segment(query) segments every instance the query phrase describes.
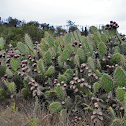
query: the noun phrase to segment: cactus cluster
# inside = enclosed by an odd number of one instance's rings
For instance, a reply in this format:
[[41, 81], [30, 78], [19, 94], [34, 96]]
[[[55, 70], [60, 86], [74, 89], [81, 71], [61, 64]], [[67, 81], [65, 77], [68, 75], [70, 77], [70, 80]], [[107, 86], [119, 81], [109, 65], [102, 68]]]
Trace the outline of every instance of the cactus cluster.
[[[0, 76], [2, 81], [0, 81], [0, 100], [15, 93], [21, 92], [24, 97], [27, 98], [38, 96], [40, 101], [43, 100], [42, 104], [52, 112], [55, 113], [59, 112], [61, 119], [65, 122], [68, 112], [73, 110], [76, 115], [71, 122], [76, 123], [82, 120], [81, 116], [88, 111], [92, 114], [91, 118], [93, 122], [97, 121], [101, 122], [107, 119], [104, 115], [109, 114], [104, 110], [109, 107], [108, 111], [113, 119], [111, 122], [113, 126], [120, 124], [121, 126], [120, 120], [115, 117], [113, 104], [117, 104], [120, 107], [124, 107], [125, 96], [126, 78], [126, 58], [125, 45], [126, 47], [125, 39], [122, 39], [117, 31], [118, 25], [116, 22], [111, 21], [109, 25], [108, 23], [101, 34], [95, 27], [91, 27], [91, 34], [86, 37], [81, 35], [80, 31], [78, 30], [56, 38], [52, 37], [48, 32], [45, 32], [45, 37], [39, 42], [33, 42], [27, 33], [24, 38], [25, 43], [19, 42], [17, 43], [17, 47], [15, 48], [9, 43], [9, 49], [4, 48], [5, 42], [4, 38], [0, 38]], [[1, 85], [5, 85], [7, 87], [6, 89]], [[118, 118], [120, 116], [117, 114]]]

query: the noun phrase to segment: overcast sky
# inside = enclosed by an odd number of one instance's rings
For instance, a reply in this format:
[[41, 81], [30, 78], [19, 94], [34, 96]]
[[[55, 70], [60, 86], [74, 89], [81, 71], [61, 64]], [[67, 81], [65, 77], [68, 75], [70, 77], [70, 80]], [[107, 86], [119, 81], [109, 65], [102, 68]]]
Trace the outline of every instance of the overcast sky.
[[0, 0], [0, 17], [3, 19], [7, 19], [9, 16], [13, 18], [16, 18], [22, 21], [25, 20], [25, 22], [33, 21], [37, 21], [40, 23], [46, 23], [52, 25], [67, 25], [67, 20], [72, 20], [70, 21], [75, 22], [75, 25], [80, 25], [84, 26], [89, 25], [93, 25], [97, 26], [100, 24], [104, 24], [104, 25], [108, 23], [112, 20], [112, 21], [116, 21], [118, 23], [119, 27], [118, 29], [119, 33], [126, 34], [126, 0], [61, 0], [13, 0]]

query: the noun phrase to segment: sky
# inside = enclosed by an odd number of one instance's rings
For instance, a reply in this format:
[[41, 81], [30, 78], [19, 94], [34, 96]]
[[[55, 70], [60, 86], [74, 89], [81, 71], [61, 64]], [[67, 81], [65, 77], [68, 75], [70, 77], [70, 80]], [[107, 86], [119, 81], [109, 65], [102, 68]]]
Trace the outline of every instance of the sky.
[[41, 24], [42, 23], [46, 23], [54, 26], [67, 25], [67, 21], [70, 20], [76, 24], [74, 25], [79, 25], [84, 27], [87, 26], [93, 26], [99, 27], [99, 25], [104, 25], [109, 24], [110, 21], [115, 21], [119, 24], [118, 32], [126, 35], [126, 0], [61, 0], [12, 0], [0, 0], [0, 15], [1, 19], [7, 19], [9, 16], [16, 19], [27, 22], [33, 21], [37, 21]]

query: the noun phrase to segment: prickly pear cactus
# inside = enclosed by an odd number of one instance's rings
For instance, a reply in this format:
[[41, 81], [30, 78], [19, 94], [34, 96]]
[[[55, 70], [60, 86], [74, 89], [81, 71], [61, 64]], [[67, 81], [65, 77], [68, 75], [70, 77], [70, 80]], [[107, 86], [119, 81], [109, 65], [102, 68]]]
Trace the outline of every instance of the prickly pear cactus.
[[91, 57], [89, 57], [88, 60], [88, 64], [92, 71], [95, 72], [95, 70], [94, 59]]
[[93, 85], [93, 91], [95, 95], [97, 91], [98, 92], [100, 86], [98, 82], [95, 82]]
[[62, 108], [62, 106], [60, 102], [54, 102], [50, 104], [49, 107], [50, 111], [54, 112], [55, 113], [60, 112]]
[[9, 77], [13, 77], [14, 74], [13, 73], [9, 68], [6, 68], [6, 73]]
[[34, 47], [33, 49], [33, 44], [31, 39], [28, 34], [25, 34], [25, 42], [31, 51], [33, 51]]
[[113, 82], [112, 78], [108, 75], [107, 74], [103, 74], [103, 75], [101, 79], [101, 86], [106, 90], [104, 91], [110, 92], [112, 90], [113, 86]]
[[67, 59], [70, 58], [70, 54], [68, 50], [64, 50], [62, 54], [62, 58], [63, 62], [67, 62]]
[[31, 94], [26, 88], [22, 88], [21, 92], [24, 97], [26, 98], [30, 96]]
[[71, 41], [71, 36], [69, 32], [67, 35], [66, 33], [65, 40], [65, 47], [67, 47], [67, 46]]
[[49, 35], [48, 39], [48, 43], [50, 47], [53, 47], [54, 45], [54, 40], [51, 35], [50, 37]]
[[63, 122], [65, 122], [67, 118], [67, 109], [62, 109], [60, 112], [60, 117]]
[[26, 49], [25, 45], [21, 42], [18, 42], [17, 45], [17, 47], [20, 52], [25, 54], [26, 53]]
[[12, 94], [16, 91], [16, 87], [14, 82], [13, 82], [9, 84], [8, 87], [8, 88], [11, 94], [12, 92]]
[[50, 52], [48, 50], [45, 54], [44, 59], [46, 67], [47, 65], [48, 67], [51, 63], [52, 65], [52, 57]]
[[83, 49], [79, 48], [78, 47], [77, 53], [79, 57], [80, 61], [80, 62], [85, 63], [86, 61], [86, 57]]
[[121, 88], [117, 88], [116, 91], [116, 95], [118, 100], [123, 101], [124, 100], [124, 96], [126, 92], [125, 89]]
[[120, 53], [117, 53], [113, 55], [112, 58], [112, 62], [116, 64], [120, 63], [122, 59], [122, 57]]
[[98, 46], [99, 52], [102, 56], [103, 57], [105, 55], [106, 51], [106, 45], [102, 42], [100, 42]]
[[38, 62], [38, 66], [37, 64], [38, 68], [42, 74], [43, 76], [45, 72], [44, 64], [42, 59], [41, 58]]
[[126, 75], [124, 71], [121, 67], [117, 67], [115, 70], [114, 74], [114, 78], [116, 83], [119, 87], [125, 87], [126, 83]]
[[47, 71], [46, 70], [45, 76], [49, 76], [54, 73], [54, 66], [50, 66]]
[[115, 119], [115, 113], [112, 107], [110, 106], [108, 109], [108, 111], [112, 118]]
[[0, 49], [3, 49], [5, 44], [5, 41], [3, 37], [0, 37]]
[[65, 99], [65, 94], [61, 86], [59, 85], [61, 84], [58, 84], [56, 89], [57, 95], [63, 102]]
[[121, 120], [119, 119], [114, 119], [111, 125], [112, 126], [122, 126]]
[[10, 65], [12, 69], [12, 70], [16, 72], [19, 66], [19, 62], [18, 59], [13, 58], [12, 57], [10, 61]]

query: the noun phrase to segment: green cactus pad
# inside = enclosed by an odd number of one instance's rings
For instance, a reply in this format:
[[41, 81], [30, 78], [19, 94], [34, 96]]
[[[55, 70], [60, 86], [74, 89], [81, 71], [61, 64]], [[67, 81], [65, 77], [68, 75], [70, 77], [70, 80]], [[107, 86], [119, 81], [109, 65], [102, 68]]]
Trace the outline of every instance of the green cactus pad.
[[63, 80], [66, 84], [67, 81], [67, 78], [63, 75], [59, 75], [58, 77], [58, 81], [60, 84]]
[[6, 73], [9, 77], [13, 77], [14, 74], [13, 73], [9, 68], [6, 68]]
[[17, 45], [17, 47], [20, 52], [25, 54], [26, 53], [26, 49], [25, 45], [21, 42], [18, 42]]
[[26, 88], [22, 88], [21, 92], [24, 97], [28, 97], [29, 95], [29, 93], [27, 89]]
[[95, 68], [94, 61], [92, 57], [89, 57], [88, 60], [88, 64], [92, 71], [95, 72]]
[[79, 39], [76, 31], [73, 32], [73, 33], [76, 40], [78, 41]]
[[82, 41], [81, 34], [82, 33], [78, 30], [80, 29], [77, 29], [77, 33], [80, 43]]
[[95, 71], [96, 76], [101, 77], [102, 73], [101, 75], [101, 72], [98, 70]]
[[52, 36], [49, 36], [48, 39], [48, 43], [50, 47], [53, 47], [54, 45], [54, 40]]
[[80, 67], [79, 55], [78, 57], [77, 53], [74, 57], [74, 62], [77, 67]]
[[95, 82], [93, 85], [93, 91], [95, 95], [97, 91], [98, 92], [100, 86], [98, 82]]
[[10, 61], [10, 65], [12, 69], [12, 70], [16, 72], [19, 66], [19, 62], [18, 59], [13, 58], [12, 57]]
[[113, 37], [116, 33], [116, 29], [112, 28], [108, 30], [110, 36]]
[[6, 94], [4, 90], [2, 89], [0, 89], [0, 99], [2, 95], [3, 96], [6, 96]]
[[31, 39], [28, 34], [25, 34], [25, 42], [31, 51], [33, 51], [34, 47], [33, 49], [33, 44]]
[[65, 37], [65, 47], [67, 47], [68, 43], [71, 43], [71, 37], [70, 33], [67, 33]]
[[77, 53], [81, 62], [85, 63], [86, 61], [86, 57], [83, 49], [79, 48], [78, 47]]
[[39, 59], [38, 58], [38, 53], [34, 48], [32, 55], [36, 57], [35, 58]]
[[9, 84], [8, 87], [9, 91], [13, 94], [16, 90], [16, 87], [14, 82], [13, 82]]
[[124, 100], [124, 96], [126, 92], [126, 91], [121, 88], [117, 88], [116, 91], [116, 95], [118, 100], [123, 101]]
[[80, 87], [80, 83], [77, 83], [77, 87], [79, 90], [80, 91], [81, 91], [89, 95], [90, 95], [90, 92], [88, 88], [86, 87]]
[[66, 99], [65, 100], [65, 106], [68, 110], [71, 106], [72, 104], [72, 99], [70, 97]]
[[113, 86], [113, 81], [109, 75], [105, 74], [104, 73], [101, 79], [101, 85], [105, 90], [106, 92], [110, 92], [112, 90]]
[[45, 71], [44, 64], [42, 59], [40, 59], [37, 65], [38, 68], [43, 75], [44, 75]]
[[106, 36], [106, 34], [104, 32], [101, 36], [102, 43], [103, 41], [105, 43], [107, 39]]
[[62, 106], [60, 102], [54, 102], [50, 104], [49, 107], [50, 111], [54, 112], [55, 113], [60, 112], [62, 108]]
[[84, 49], [86, 49], [86, 52], [88, 56], [91, 56], [93, 52], [91, 45], [90, 46], [88, 38], [85, 38], [84, 45]]
[[100, 36], [99, 38], [98, 32], [95, 32], [94, 37], [95, 42], [97, 46], [98, 48], [98, 46], [101, 41]]
[[116, 83], [119, 87], [124, 87], [126, 84], [126, 75], [122, 68], [121, 67], [117, 67], [115, 70], [114, 74], [114, 78]]
[[0, 77], [1, 77], [5, 74], [6, 68], [6, 67], [1, 65], [0, 68]]
[[61, 67], [63, 67], [64, 62], [62, 61], [62, 57], [60, 55], [58, 58], [58, 65]]
[[56, 92], [58, 97], [63, 101], [65, 100], [65, 95], [63, 90], [60, 85], [57, 85]]
[[67, 59], [70, 58], [70, 54], [68, 50], [64, 50], [62, 54], [62, 58], [63, 62], [67, 62]]
[[45, 76], [49, 76], [54, 73], [54, 66], [50, 66], [47, 71], [46, 70]]
[[115, 54], [116, 53], [120, 53], [120, 47], [119, 46], [115, 46], [114, 49]]
[[120, 53], [126, 55], [126, 43], [122, 44], [121, 43], [120, 49]]
[[55, 91], [47, 91], [43, 94], [45, 94], [46, 98], [53, 100], [57, 99], [57, 95]]
[[97, 67], [100, 71], [101, 70], [101, 66], [100, 61], [97, 57]]
[[67, 75], [68, 73], [69, 78], [69, 82], [73, 77], [73, 71], [71, 69], [67, 69], [65, 72]]
[[52, 62], [52, 57], [50, 52], [48, 50], [45, 54], [44, 59], [46, 67], [47, 66], [51, 64]]
[[112, 126], [122, 126], [121, 120], [119, 119], [114, 119], [111, 125]]
[[93, 26], [91, 26], [90, 29], [91, 33], [93, 34], [98, 31], [97, 27]]
[[5, 44], [5, 41], [3, 37], [0, 37], [0, 48], [3, 49]]
[[111, 115], [112, 119], [115, 119], [115, 113], [112, 107], [110, 106], [108, 109], [109, 114]]
[[98, 46], [99, 53], [103, 56], [102, 57], [105, 55], [106, 51], [106, 45], [102, 42], [100, 42]]
[[119, 53], [117, 53], [113, 55], [112, 58], [112, 62], [116, 64], [120, 63], [122, 58], [121, 54]]
[[72, 54], [73, 48], [71, 45], [71, 44], [70, 42], [67, 46], [67, 51], [68, 49], [70, 56]]
[[60, 117], [63, 122], [66, 122], [67, 116], [67, 109], [62, 109], [60, 112]]

